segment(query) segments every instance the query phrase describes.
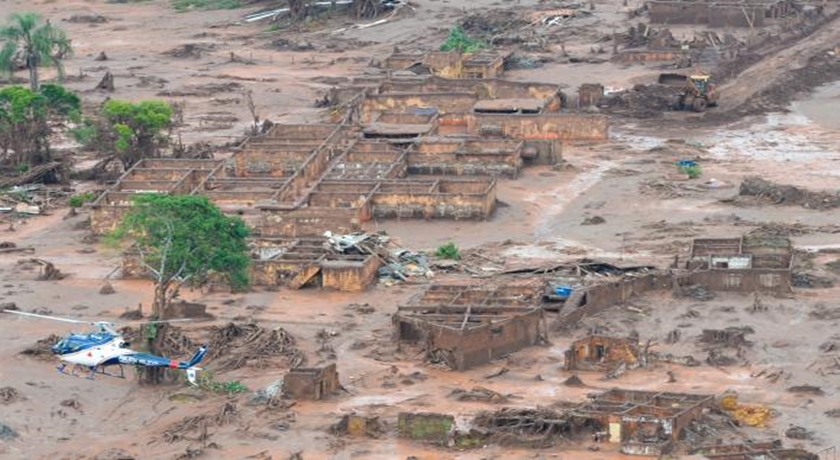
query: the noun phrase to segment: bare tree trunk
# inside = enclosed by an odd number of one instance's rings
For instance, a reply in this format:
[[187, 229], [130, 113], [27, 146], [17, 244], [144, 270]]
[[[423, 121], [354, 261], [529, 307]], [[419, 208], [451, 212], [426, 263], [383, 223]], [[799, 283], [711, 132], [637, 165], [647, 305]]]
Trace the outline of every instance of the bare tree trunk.
[[[168, 304], [167, 293], [172, 282], [161, 281], [156, 283], [152, 308], [152, 319], [164, 319]], [[147, 334], [147, 348], [151, 354], [160, 355], [168, 330], [167, 323], [156, 323], [145, 326], [151, 330], [155, 330], [154, 334]], [[150, 385], [158, 385], [164, 382], [165, 368], [160, 368], [146, 367], [140, 375], [140, 383]]]
[[39, 87], [39, 79], [37, 66], [38, 62], [37, 57], [31, 52], [27, 54], [26, 64], [29, 71], [29, 75], [31, 87], [32, 91], [38, 91]]

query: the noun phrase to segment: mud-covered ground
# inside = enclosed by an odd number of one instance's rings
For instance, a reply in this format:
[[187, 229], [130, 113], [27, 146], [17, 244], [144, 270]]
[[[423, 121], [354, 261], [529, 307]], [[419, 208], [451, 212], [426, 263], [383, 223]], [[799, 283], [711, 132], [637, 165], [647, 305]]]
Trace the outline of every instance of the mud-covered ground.
[[[119, 458], [120, 452], [138, 458], [173, 458], [202, 449], [204, 458], [286, 458], [300, 451], [303, 458], [610, 458], [621, 456], [604, 445], [599, 453], [568, 443], [541, 450], [520, 450], [491, 445], [470, 451], [439, 449], [396, 439], [394, 421], [401, 410], [455, 414], [462, 429], [473, 414], [499, 406], [451, 399], [452, 390], [482, 386], [509, 396], [506, 406], [549, 406], [565, 401], [579, 402], [593, 390], [617, 387], [716, 394], [735, 389], [746, 402], [770, 406], [778, 413], [764, 429], [741, 428], [740, 435], [755, 439], [781, 438], [792, 423], [814, 431], [813, 440], [784, 440], [817, 451], [840, 444], [840, 420], [823, 414], [840, 406], [834, 355], [819, 348], [837, 339], [839, 287], [797, 288], [790, 297], [762, 299], [768, 311], [752, 313], [752, 295], [721, 294], [707, 301], [653, 294], [586, 320], [573, 330], [552, 334], [549, 346], [529, 348], [491, 365], [460, 373], [423, 363], [415, 353], [394, 347], [390, 315], [423, 285], [379, 286], [361, 294], [309, 291], [257, 291], [244, 294], [185, 292], [185, 298], [206, 303], [215, 320], [183, 326], [187, 334], [200, 339], [210, 326], [252, 318], [265, 328], [283, 327], [313, 366], [336, 358], [344, 392], [329, 400], [274, 407], [248, 406], [251, 392], [230, 398], [175, 386], [140, 388], [131, 372], [125, 380], [103, 377], [92, 380], [61, 376], [50, 362], [19, 354], [39, 339], [75, 329], [64, 325], [0, 315], [0, 387], [14, 387], [23, 398], [0, 406], [0, 422], [19, 433], [16, 439], [0, 439], [1, 458]], [[835, 121], [840, 108], [835, 87], [813, 88], [837, 79], [837, 20], [769, 54], [721, 88], [732, 99], [707, 113], [716, 123], [684, 123], [698, 115], [667, 113], [656, 124], [616, 118], [609, 143], [565, 146], [566, 168], [530, 167], [515, 181], [499, 181], [499, 212], [488, 222], [383, 221], [370, 223], [370, 229], [386, 230], [405, 247], [425, 251], [451, 240], [463, 248], [485, 247], [485, 252], [519, 267], [589, 257], [629, 264], [650, 263], [666, 267], [676, 254], [686, 255], [691, 238], [736, 236], [758, 228], [788, 234], [802, 251], [797, 269], [836, 283], [840, 244], [837, 212], [735, 199], [742, 179], [751, 175], [816, 191], [837, 190], [840, 137]], [[262, 116], [277, 122], [318, 121], [314, 102], [332, 79], [367, 73], [371, 59], [382, 59], [396, 46], [404, 49], [437, 45], [457, 19], [486, 10], [532, 7], [537, 3], [415, 1], [416, 8], [380, 26], [330, 33], [357, 21], [338, 17], [288, 30], [237, 22], [249, 9], [174, 14], [165, 1], [118, 4], [98, 1], [29, 2], [0, 0], [0, 11], [39, 10], [67, 29], [78, 51], [67, 63], [69, 75], [85, 75], [68, 83], [93, 104], [107, 97], [136, 99], [157, 97], [186, 102], [185, 140], [223, 143], [239, 137], [250, 122], [243, 91], [252, 91]], [[37, 281], [37, 271], [17, 262], [29, 255], [0, 254], [0, 302], [14, 302], [20, 309], [88, 319], [115, 319], [128, 309], [150, 304], [152, 286], [142, 281], [111, 280], [116, 294], [99, 294], [103, 281], [120, 263], [116, 251], [87, 237], [86, 214], [68, 218], [61, 208], [49, 215], [3, 223], [0, 240], [35, 248], [34, 256], [51, 261], [69, 277], [59, 281]], [[658, 365], [607, 381], [598, 373], [579, 373], [585, 388], [562, 386], [570, 374], [562, 370], [563, 352], [571, 341], [593, 328], [651, 339], [656, 350], [705, 358], [707, 351], [696, 340], [702, 329], [750, 325], [752, 344], [737, 363], [726, 367]], [[594, 78], [617, 89], [652, 80], [660, 68], [557, 60], [536, 69], [509, 71], [509, 79], [560, 82], [572, 88]], [[632, 24], [620, 2], [598, 1], [592, 15], [574, 18], [547, 49], [586, 56], [599, 36]], [[352, 439], [329, 435], [329, 427], [349, 412], [380, 416], [388, 428], [380, 439]], [[290, 365], [280, 358], [264, 368], [249, 367], [213, 374], [219, 380], [239, 380], [253, 391], [280, 379]], [[209, 415], [206, 437], [198, 430], [176, 439], [166, 434], [185, 417]], [[703, 167], [700, 179], [679, 180], [673, 162], [693, 158]], [[110, 95], [90, 90], [107, 69], [115, 74], [117, 90]], [[269, 46], [278, 39], [310, 43], [314, 49], [296, 52]], [[804, 396], [786, 391], [791, 385], [818, 385], [824, 394]], [[93, 24], [63, 21], [79, 14], [102, 14], [107, 22]], [[777, 87], [787, 95], [741, 114], [738, 108], [767, 99]], [[196, 43], [190, 58], [163, 53]], [[681, 329], [680, 342], [665, 344], [668, 332]], [[599, 216], [601, 225], [582, 225], [584, 219]], [[494, 379], [485, 378], [504, 366], [510, 371]], [[318, 337], [325, 329], [331, 338], [326, 348]], [[232, 400], [235, 411], [218, 414]], [[212, 372], [222, 364], [211, 360], [206, 367]], [[93, 61], [101, 50], [109, 60]], [[758, 113], [784, 106], [785, 112]], [[764, 377], [784, 371], [777, 380]]]

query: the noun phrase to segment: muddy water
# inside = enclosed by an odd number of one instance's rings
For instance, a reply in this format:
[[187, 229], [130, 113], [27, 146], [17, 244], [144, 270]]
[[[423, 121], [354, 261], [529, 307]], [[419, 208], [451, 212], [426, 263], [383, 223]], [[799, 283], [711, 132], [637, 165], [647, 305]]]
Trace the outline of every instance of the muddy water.
[[792, 108], [794, 112], [802, 115], [808, 118], [818, 125], [830, 130], [840, 130], [840, 119], [837, 115], [840, 111], [840, 81], [835, 82], [818, 88], [807, 98], [793, 103]]

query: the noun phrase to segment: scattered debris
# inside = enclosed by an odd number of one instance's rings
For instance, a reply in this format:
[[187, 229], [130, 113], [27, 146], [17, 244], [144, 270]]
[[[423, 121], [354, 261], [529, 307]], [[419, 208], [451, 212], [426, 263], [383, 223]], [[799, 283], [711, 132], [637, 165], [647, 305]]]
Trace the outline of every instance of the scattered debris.
[[62, 406], [72, 408], [81, 411], [81, 403], [75, 398], [70, 398], [61, 401], [60, 404]]
[[791, 393], [802, 394], [807, 394], [817, 396], [821, 396], [825, 394], [825, 393], [820, 387], [811, 385], [799, 385], [787, 388], [786, 392], [787, 391]]
[[587, 217], [586, 217], [581, 224], [582, 225], [597, 225], [604, 224], [606, 221], [603, 217], [595, 215], [597, 216]]
[[179, 422], [172, 425], [163, 432], [163, 438], [165, 442], [170, 443], [185, 440], [205, 444], [209, 437], [208, 429], [214, 427], [218, 427], [227, 425], [233, 422], [239, 415], [236, 404], [232, 402], [225, 402], [218, 411], [202, 415], [186, 417]]
[[571, 387], [584, 387], [585, 385], [581, 379], [576, 375], [572, 375], [563, 382], [563, 385]]
[[705, 287], [701, 285], [691, 285], [693, 286], [683, 287], [677, 292], [680, 297], [690, 297], [697, 300], [702, 301], [708, 301], [714, 299], [714, 293]]
[[38, 340], [34, 346], [23, 350], [21, 353], [22, 354], [40, 359], [51, 360], [53, 356], [52, 347], [54, 345], [62, 338], [57, 335], [53, 334], [45, 338]]
[[801, 440], [808, 440], [813, 439], [813, 433], [805, 428], [800, 426], [792, 426], [785, 431], [785, 435], [787, 438]]
[[208, 361], [213, 361], [217, 372], [226, 372], [244, 367], [265, 368], [269, 366], [272, 358], [282, 356], [290, 367], [294, 368], [299, 366], [305, 362], [305, 357], [302, 351], [295, 346], [295, 340], [293, 336], [281, 328], [270, 330], [252, 323], [238, 324], [232, 322], [222, 327], [215, 326], [211, 327]]
[[754, 197], [779, 205], [798, 205], [810, 209], [832, 209], [840, 207], [840, 194], [833, 192], [814, 192], [793, 186], [776, 184], [758, 177], [746, 177], [740, 185], [739, 195]]
[[18, 265], [31, 265], [39, 266], [40, 268], [38, 280], [59, 280], [63, 279], [67, 276], [60, 272], [51, 262], [38, 258], [33, 258], [29, 259], [21, 259], [17, 261]]
[[456, 389], [451, 392], [449, 396], [459, 401], [483, 402], [490, 403], [503, 403], [508, 401], [507, 397], [495, 391], [482, 387], [475, 387], [470, 390]]
[[0, 403], [4, 404], [8, 404], [25, 399], [18, 390], [11, 386], [8, 386], [0, 388]]
[[208, 43], [187, 43], [162, 53], [170, 57], [185, 59], [198, 59], [204, 54], [214, 49], [216, 45]]
[[99, 82], [94, 88], [94, 90], [100, 90], [104, 91], [111, 92], [115, 91], [114, 76], [110, 71], [107, 71]]
[[105, 295], [115, 294], [117, 292], [116, 291], [112, 285], [108, 282], [107, 282], [100, 288], [99, 292], [100, 294]]
[[6, 440], [16, 438], [18, 437], [18, 433], [10, 427], [4, 423], [0, 422], [0, 439]]
[[485, 412], [478, 414], [473, 421], [474, 425], [486, 431], [489, 439], [500, 445], [507, 446], [521, 446], [535, 448], [539, 448], [551, 446], [558, 440], [562, 439], [572, 431], [572, 423], [567, 415], [545, 408], [530, 409], [504, 408], [494, 412]]

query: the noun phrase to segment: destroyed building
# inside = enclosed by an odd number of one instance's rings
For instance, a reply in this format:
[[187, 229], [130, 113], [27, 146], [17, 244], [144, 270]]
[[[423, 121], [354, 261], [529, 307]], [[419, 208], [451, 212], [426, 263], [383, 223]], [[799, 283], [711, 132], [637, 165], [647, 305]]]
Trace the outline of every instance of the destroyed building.
[[700, 418], [704, 410], [711, 408], [715, 402], [714, 395], [698, 395], [678, 393], [654, 392], [614, 389], [593, 397], [591, 402], [585, 403], [573, 411], [572, 415], [578, 425], [595, 426], [597, 431], [606, 432], [606, 440], [611, 443], [621, 444], [621, 451], [626, 454], [636, 455], [659, 456], [670, 452], [692, 422]]
[[295, 368], [290, 370], [283, 379], [283, 394], [294, 399], [304, 399], [319, 400], [324, 399], [337, 392], [341, 387], [339, 382], [337, 369], [334, 363], [320, 368]]
[[651, 23], [658, 24], [704, 24], [714, 28], [727, 27], [743, 27], [754, 28], [763, 27], [767, 21], [786, 17], [796, 11], [793, 2], [789, 0], [752, 0], [744, 2], [718, 2], [707, 0], [656, 0], [647, 2]]
[[789, 238], [757, 235], [746, 235], [740, 238], [716, 239], [695, 239], [691, 247], [690, 258], [685, 265], [689, 273], [690, 283], [704, 286], [712, 290], [719, 291], [755, 292], [759, 291], [786, 292], [791, 291], [792, 277], [793, 251]]
[[575, 370], [594, 370], [607, 371], [621, 365], [631, 365], [639, 362], [642, 357], [638, 339], [613, 337], [601, 335], [590, 335], [584, 338], [574, 341], [570, 347], [565, 353], [564, 369], [568, 371]]
[[444, 363], [454, 370], [463, 370], [485, 364], [526, 347], [536, 345], [546, 338], [543, 310], [538, 303], [544, 287], [531, 283], [517, 283], [504, 285], [454, 285], [440, 284], [432, 286], [405, 306], [400, 306], [393, 319], [399, 342], [417, 344], [425, 349], [427, 359]]
[[705, 458], [719, 460], [819, 460], [820, 456], [807, 451], [803, 449], [791, 448], [784, 448], [781, 439], [769, 442], [751, 442], [736, 444], [721, 444], [706, 446], [701, 446], [693, 449], [692, 453], [696, 455], [703, 455]]

